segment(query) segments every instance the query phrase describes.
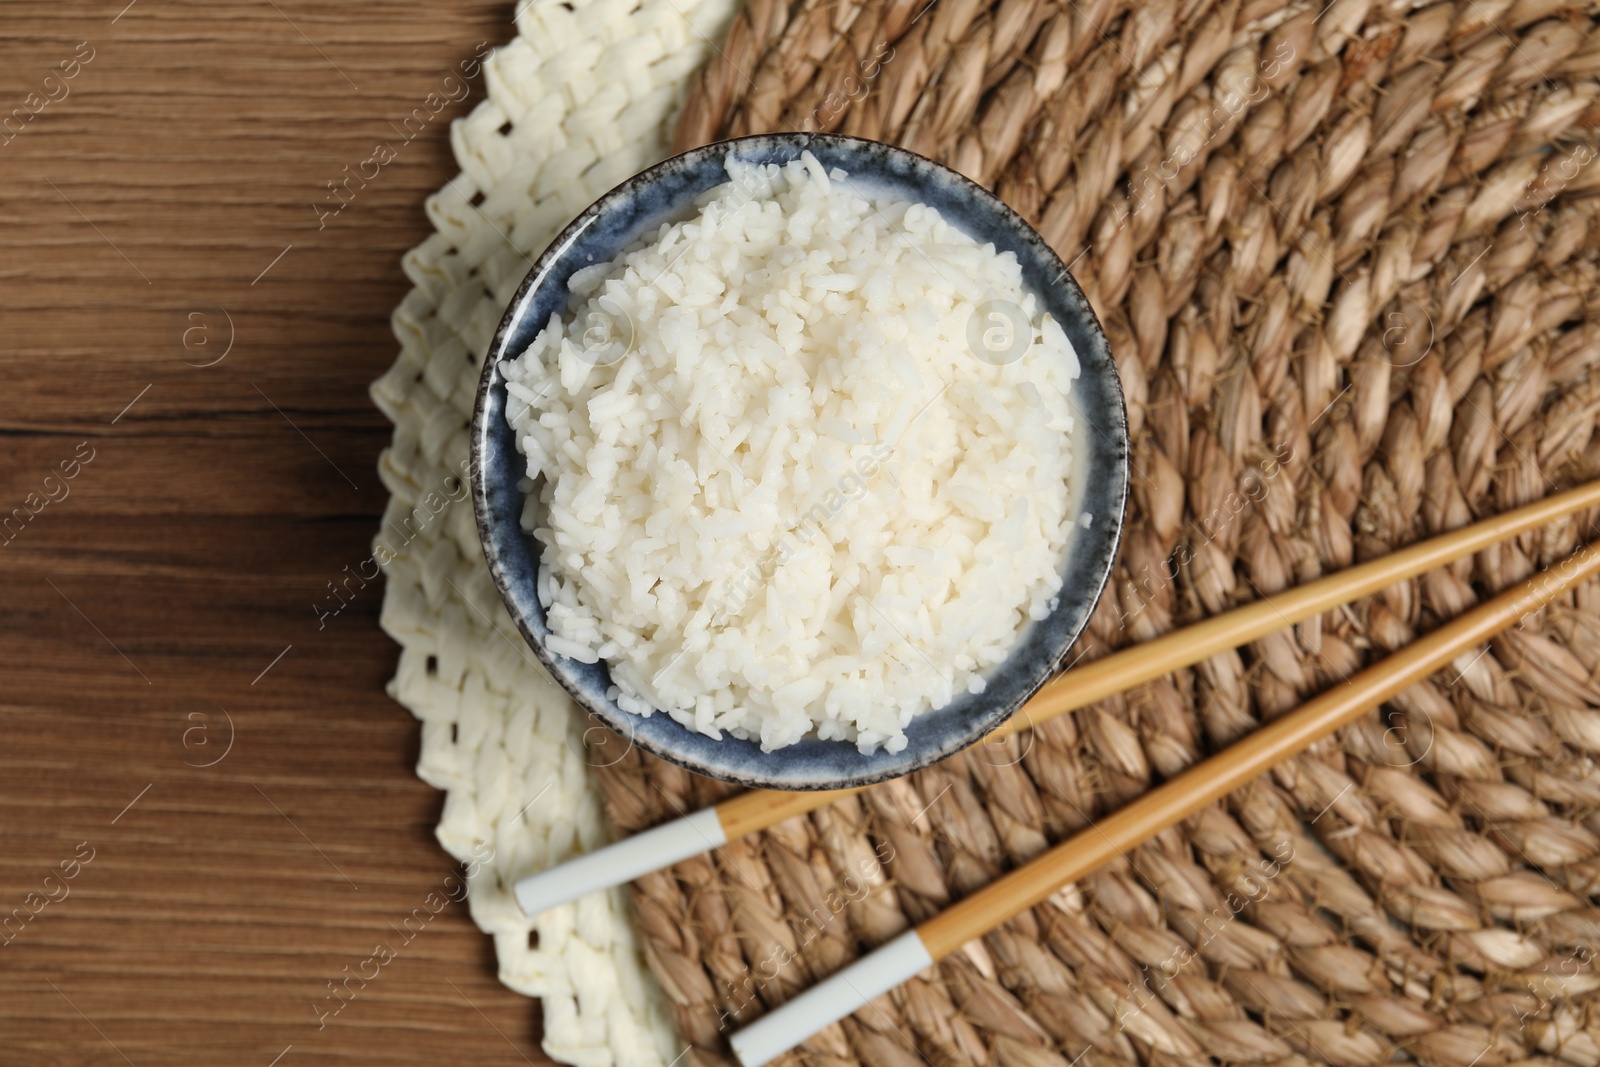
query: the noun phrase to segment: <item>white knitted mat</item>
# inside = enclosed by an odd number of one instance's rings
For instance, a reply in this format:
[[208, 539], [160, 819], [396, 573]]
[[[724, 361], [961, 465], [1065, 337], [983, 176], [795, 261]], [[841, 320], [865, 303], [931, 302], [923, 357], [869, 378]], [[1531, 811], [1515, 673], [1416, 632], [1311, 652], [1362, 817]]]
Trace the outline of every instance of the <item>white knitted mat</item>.
[[692, 75], [722, 38], [737, 0], [525, 0], [516, 12], [517, 36], [485, 62], [487, 99], [451, 127], [452, 149], [462, 173], [426, 202], [435, 233], [403, 258], [413, 287], [392, 317], [401, 352], [393, 367], [370, 388], [374, 402], [395, 423], [393, 442], [380, 458], [380, 473], [392, 496], [374, 549], [387, 577], [381, 622], [403, 648], [389, 693], [423, 722], [419, 776], [448, 794], [436, 836], [448, 852], [468, 864], [471, 916], [495, 941], [501, 981], [543, 1003], [545, 1052], [559, 1061], [584, 1067], [658, 1067], [676, 1058], [678, 1039], [642, 958], [623, 890], [595, 894], [530, 921], [509, 894], [515, 879], [607, 842], [610, 835], [581, 741], [588, 722], [538, 667], [500, 603], [482, 556], [465, 487], [469, 423], [483, 356], [507, 303], [539, 253], [568, 221], [615, 184], [665, 156], [669, 129]]

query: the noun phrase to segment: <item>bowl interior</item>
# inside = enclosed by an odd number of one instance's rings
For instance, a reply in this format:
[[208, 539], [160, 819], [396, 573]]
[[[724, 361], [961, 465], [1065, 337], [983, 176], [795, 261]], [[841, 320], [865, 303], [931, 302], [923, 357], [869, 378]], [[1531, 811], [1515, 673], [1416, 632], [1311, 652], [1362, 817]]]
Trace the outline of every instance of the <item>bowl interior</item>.
[[[796, 789], [827, 789], [863, 785], [908, 773], [960, 750], [998, 725], [1050, 677], [1081, 631], [1101, 594], [1117, 550], [1128, 483], [1128, 439], [1121, 387], [1104, 334], [1078, 286], [1054, 252], [1018, 216], [984, 189], [925, 158], [878, 143], [840, 136], [791, 134], [757, 136], [711, 145], [672, 159], [624, 183], [583, 213], [543, 254], [515, 296], [491, 344], [480, 384], [472, 430], [473, 488], [478, 527], [492, 574], [513, 618], [550, 674], [583, 706], [635, 745], [696, 772], [750, 786]], [[838, 166], [862, 192], [929, 204], [971, 237], [1017, 255], [1027, 285], [1062, 326], [1082, 363], [1071, 396], [1076, 424], [1070, 489], [1073, 513], [1093, 517], [1073, 530], [1062, 565], [1064, 582], [1055, 611], [1027, 628], [1007, 659], [989, 671], [985, 693], [961, 695], [943, 708], [918, 716], [907, 729], [908, 745], [898, 753], [860, 754], [852, 743], [809, 739], [773, 753], [762, 753], [758, 743], [725, 736], [719, 741], [691, 730], [659, 711], [647, 718], [625, 712], [605, 695], [611, 683], [605, 663], [584, 664], [548, 651], [549, 626], [536, 594], [539, 544], [519, 526], [524, 496], [518, 485], [527, 468], [505, 417], [506, 388], [498, 364], [523, 352], [553, 314], [567, 314], [569, 277], [580, 267], [610, 260], [657, 225], [691, 215], [693, 198], [728, 179], [723, 164], [728, 153], [752, 162], [788, 162], [809, 149], [829, 171]], [[995, 762], [1012, 759], [995, 749]]]

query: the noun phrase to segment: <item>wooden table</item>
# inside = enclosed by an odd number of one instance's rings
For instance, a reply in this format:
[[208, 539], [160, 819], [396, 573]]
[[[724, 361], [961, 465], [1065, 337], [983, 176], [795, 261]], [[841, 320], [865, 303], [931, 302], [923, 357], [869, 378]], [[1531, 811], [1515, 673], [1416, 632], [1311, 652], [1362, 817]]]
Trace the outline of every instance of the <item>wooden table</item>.
[[[498, 985], [491, 943], [452, 902], [406, 943], [400, 927], [458, 869], [432, 838], [442, 796], [416, 778], [418, 724], [383, 692], [398, 651], [376, 624], [382, 591], [375, 583], [322, 629], [312, 609], [344, 566], [366, 560], [386, 496], [374, 466], [391, 433], [366, 388], [397, 356], [388, 314], [408, 289], [398, 258], [427, 234], [422, 199], [454, 174], [446, 125], [483, 96], [481, 79], [320, 231], [315, 205], [482, 43], [509, 40], [513, 5], [505, 0], [337, 4], [307, 0], [8, 0], [0, 9], [0, 245], [4, 246], [0, 301], [0, 517], [9, 517], [0, 549], [0, 921], [0, 1063], [25, 1065], [409, 1063], [539, 1064], [537, 1004]], [[380, 943], [397, 951], [333, 1018], [328, 984], [363, 971]]]

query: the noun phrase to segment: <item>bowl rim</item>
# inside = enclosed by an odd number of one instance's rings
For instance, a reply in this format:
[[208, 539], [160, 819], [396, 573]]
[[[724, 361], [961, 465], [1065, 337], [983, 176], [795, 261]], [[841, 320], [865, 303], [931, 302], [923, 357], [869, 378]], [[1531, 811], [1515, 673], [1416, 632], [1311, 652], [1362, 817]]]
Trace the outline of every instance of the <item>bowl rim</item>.
[[[946, 165], [908, 149], [885, 142], [841, 134], [782, 131], [719, 140], [672, 155], [618, 183], [578, 214], [540, 253], [507, 304], [484, 355], [469, 430], [470, 481], [475, 525], [489, 571], [502, 601], [522, 637], [550, 677], [590, 717], [649, 754], [695, 774], [752, 788], [798, 791], [851, 790], [899, 778], [973, 747], [1023, 708], [1044, 685], [1062, 673], [1062, 661], [1081, 640], [1105, 592], [1119, 555], [1130, 488], [1131, 446], [1124, 389], [1107, 334], [1068, 266], [1037, 230], [999, 196]], [[533, 297], [571, 248], [612, 204], [686, 162], [754, 143], [775, 141], [790, 144], [830, 143], [905, 157], [915, 166], [930, 166], [1013, 225], [1027, 243], [1034, 245], [1082, 313], [1087, 330], [1103, 345], [1110, 367], [1110, 382], [1116, 402], [1106, 414], [1120, 444], [1118, 473], [1109, 515], [1094, 515], [1113, 525], [1104, 549], [1106, 562], [1075, 628], [1048, 668], [1038, 673], [1010, 705], [999, 704], [972, 720], [970, 728], [904, 762], [825, 783], [778, 781], [710, 766], [642, 738], [632, 723], [638, 716], [593, 700], [581, 687], [569, 684], [554, 655], [533, 631], [511, 592], [511, 581], [494, 536], [484, 456], [489, 392], [496, 388], [500, 360], [515, 357], [504, 350]], [[781, 759], [782, 748], [767, 755]], [[672, 717], [658, 708], [653, 714]], [[1005, 659], [990, 670], [1004, 668]]]

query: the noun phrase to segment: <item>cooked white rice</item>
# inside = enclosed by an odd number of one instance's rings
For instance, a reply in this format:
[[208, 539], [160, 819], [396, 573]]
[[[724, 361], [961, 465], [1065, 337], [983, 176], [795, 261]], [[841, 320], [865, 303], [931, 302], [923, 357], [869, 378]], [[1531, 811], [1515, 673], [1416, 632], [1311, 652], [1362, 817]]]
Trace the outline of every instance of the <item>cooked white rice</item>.
[[[548, 611], [552, 651], [586, 662], [607, 661], [619, 706], [645, 716], [659, 708], [704, 734], [757, 738], [768, 752], [814, 735], [898, 752], [912, 717], [984, 687], [983, 672], [1005, 658], [1026, 626], [1053, 608], [1068, 534], [1069, 390], [1079, 365], [1065, 333], [1024, 287], [1016, 257], [976, 243], [924, 205], [868, 199], [808, 154], [787, 166], [726, 163], [731, 181], [700, 197], [696, 218], [664, 227], [613, 261], [574, 274], [571, 318], [554, 317], [522, 356], [506, 363], [509, 421], [529, 462], [523, 523], [543, 545], [538, 594]], [[1007, 349], [1006, 311], [1022, 327], [1016, 349]]]

